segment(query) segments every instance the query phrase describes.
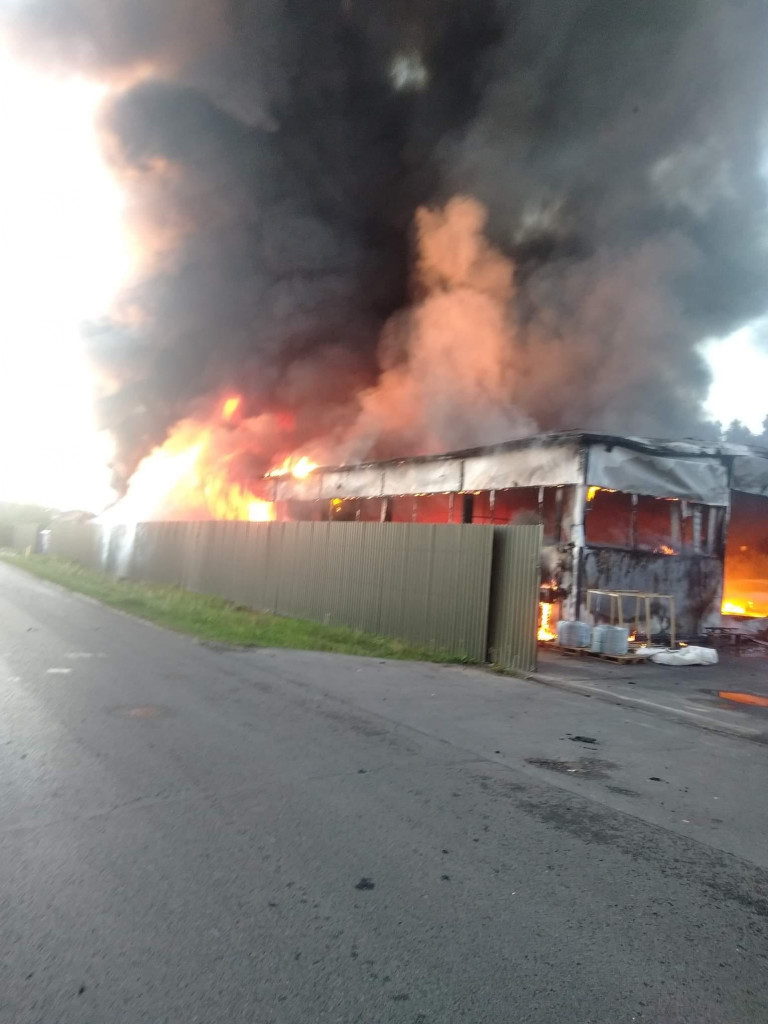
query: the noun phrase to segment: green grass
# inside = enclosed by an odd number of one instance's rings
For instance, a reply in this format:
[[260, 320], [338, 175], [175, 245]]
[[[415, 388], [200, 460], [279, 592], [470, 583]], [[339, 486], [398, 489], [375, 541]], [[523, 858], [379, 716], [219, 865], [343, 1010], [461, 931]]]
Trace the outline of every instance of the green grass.
[[37, 576], [98, 600], [107, 605], [176, 631], [192, 635], [203, 641], [233, 646], [287, 648], [340, 653], [392, 659], [449, 662], [467, 661], [445, 651], [414, 647], [400, 641], [344, 627], [250, 611], [218, 597], [198, 594], [175, 587], [119, 580], [53, 557], [37, 555], [23, 556], [3, 552], [2, 560]]

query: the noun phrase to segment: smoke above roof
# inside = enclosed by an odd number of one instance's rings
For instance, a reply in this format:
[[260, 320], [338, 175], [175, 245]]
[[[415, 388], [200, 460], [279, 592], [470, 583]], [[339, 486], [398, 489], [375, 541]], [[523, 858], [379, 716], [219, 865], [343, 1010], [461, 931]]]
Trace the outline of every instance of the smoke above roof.
[[[273, 0], [32, 0], [14, 11], [10, 27], [17, 44], [30, 58], [97, 77], [113, 86], [102, 116], [105, 150], [127, 193], [132, 226], [145, 256], [141, 276], [126, 289], [109, 320], [89, 326], [90, 354], [110, 385], [100, 411], [118, 443], [117, 476], [124, 478], [178, 420], [201, 414], [226, 391], [244, 394], [250, 466], [266, 468], [275, 454], [307, 444], [325, 445], [333, 458], [383, 457], [495, 441], [529, 431], [576, 428], [667, 436], [712, 434], [700, 411], [709, 377], [696, 345], [766, 312], [766, 129], [768, 8], [763, 0], [653, 0], [631, 5], [594, 0]], [[470, 261], [448, 266], [432, 239]]]

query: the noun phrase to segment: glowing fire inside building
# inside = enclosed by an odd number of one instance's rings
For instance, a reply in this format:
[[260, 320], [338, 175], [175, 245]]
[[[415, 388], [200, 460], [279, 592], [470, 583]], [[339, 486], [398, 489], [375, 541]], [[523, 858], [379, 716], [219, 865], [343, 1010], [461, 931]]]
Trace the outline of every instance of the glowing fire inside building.
[[[553, 615], [555, 606], [552, 600], [540, 601], [539, 608], [539, 623], [537, 633], [537, 637], [540, 642], [547, 642], [554, 641], [557, 637], [554, 627]], [[544, 590], [552, 592], [556, 586], [552, 583], [542, 586]]]
[[[242, 408], [239, 397], [224, 400], [217, 423], [182, 422], [169, 440], [140, 464], [127, 494], [113, 512], [121, 521], [148, 519], [236, 519], [253, 521], [365, 521], [502, 525], [536, 522], [543, 527], [542, 578], [539, 639], [554, 640], [557, 619], [582, 615], [587, 590], [653, 591], [674, 596], [681, 632], [695, 634], [719, 622], [721, 614], [753, 618], [768, 616], [768, 453], [738, 445], [705, 446], [687, 442], [659, 442], [584, 433], [543, 434], [487, 448], [351, 466], [320, 467], [305, 453], [291, 453], [262, 475], [235, 483], [236, 458], [221, 431], [228, 432]], [[664, 630], [663, 611], [657, 611], [659, 632]]]

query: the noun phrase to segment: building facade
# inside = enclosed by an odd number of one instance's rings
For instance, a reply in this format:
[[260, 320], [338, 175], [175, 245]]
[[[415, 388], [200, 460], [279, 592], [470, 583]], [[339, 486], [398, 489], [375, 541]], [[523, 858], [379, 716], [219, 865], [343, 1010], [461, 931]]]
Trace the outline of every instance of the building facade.
[[[276, 504], [277, 518], [284, 521], [369, 521], [508, 524], [538, 521], [544, 525], [542, 577], [561, 617], [584, 617], [588, 589], [647, 591], [674, 595], [679, 631], [690, 636], [720, 622], [721, 606], [748, 615], [768, 615], [768, 452], [736, 445], [705, 445], [687, 441], [662, 441], [577, 432], [537, 435], [486, 448], [361, 465], [319, 468], [301, 480], [288, 475], [261, 481], [260, 493]], [[655, 628], [663, 633], [669, 626], [663, 601], [654, 608]]]

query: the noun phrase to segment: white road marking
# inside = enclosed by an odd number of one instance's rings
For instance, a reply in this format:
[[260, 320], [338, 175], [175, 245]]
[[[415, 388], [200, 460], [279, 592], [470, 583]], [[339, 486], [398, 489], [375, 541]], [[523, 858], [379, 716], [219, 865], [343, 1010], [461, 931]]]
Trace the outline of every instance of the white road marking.
[[71, 668], [61, 667], [52, 667], [47, 670], [46, 674], [69, 674], [73, 671]]

